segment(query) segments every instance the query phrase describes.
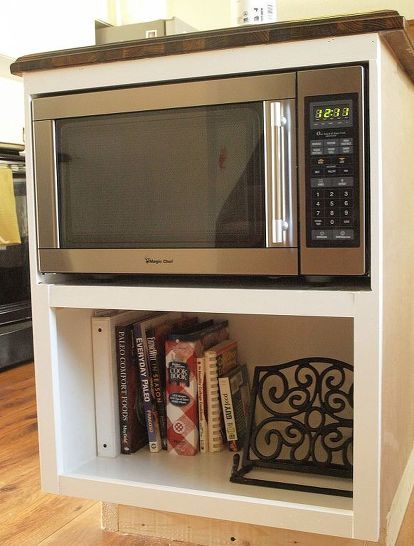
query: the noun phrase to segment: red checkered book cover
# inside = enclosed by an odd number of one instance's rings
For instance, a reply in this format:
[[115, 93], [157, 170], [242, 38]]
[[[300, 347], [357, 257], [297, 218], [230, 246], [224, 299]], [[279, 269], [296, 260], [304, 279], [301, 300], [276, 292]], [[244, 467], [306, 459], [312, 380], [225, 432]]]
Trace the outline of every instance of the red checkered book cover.
[[207, 321], [194, 326], [178, 330], [170, 335], [166, 342], [166, 361], [167, 435], [168, 451], [180, 455], [195, 455], [199, 450], [198, 411], [197, 392], [197, 358], [203, 355], [204, 351], [220, 341], [228, 338], [228, 321], [217, 322]]

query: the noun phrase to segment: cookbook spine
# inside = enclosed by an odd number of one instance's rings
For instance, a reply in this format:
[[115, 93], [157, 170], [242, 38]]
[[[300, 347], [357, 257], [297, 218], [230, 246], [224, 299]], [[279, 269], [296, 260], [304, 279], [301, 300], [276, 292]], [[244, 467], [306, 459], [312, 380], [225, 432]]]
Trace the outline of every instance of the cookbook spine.
[[167, 422], [163, 383], [162, 379], [163, 375], [161, 370], [155, 334], [155, 330], [152, 328], [147, 331], [147, 342], [149, 362], [150, 371], [155, 403], [158, 416], [160, 436], [161, 436], [161, 443], [162, 449], [167, 449], [167, 437], [166, 433], [167, 429]]
[[208, 444], [208, 433], [206, 392], [205, 371], [205, 366], [204, 357], [199, 357], [197, 360], [197, 378], [198, 400], [199, 429], [200, 452], [205, 453], [209, 451]]
[[144, 424], [142, 420], [142, 416], [141, 397], [138, 391], [138, 384], [139, 380], [135, 349], [134, 350], [133, 328], [132, 324], [124, 326], [116, 326], [115, 330], [116, 338], [116, 349], [118, 373], [119, 397], [120, 419], [120, 433], [121, 453], [126, 454], [133, 453], [146, 444], [148, 439]]
[[149, 447], [151, 452], [156, 453], [160, 451], [162, 447], [160, 431], [159, 428], [158, 413], [154, 397], [154, 392], [151, 377], [148, 354], [142, 336], [142, 326], [138, 323], [134, 323], [134, 331], [137, 355], [139, 374], [141, 393], [142, 391], [143, 406], [148, 437]]

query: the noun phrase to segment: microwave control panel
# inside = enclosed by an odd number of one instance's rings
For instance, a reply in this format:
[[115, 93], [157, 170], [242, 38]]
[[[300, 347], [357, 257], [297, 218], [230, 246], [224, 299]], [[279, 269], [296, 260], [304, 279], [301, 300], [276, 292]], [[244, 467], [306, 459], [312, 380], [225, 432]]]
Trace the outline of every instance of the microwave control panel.
[[359, 154], [358, 93], [305, 98], [305, 129], [306, 209], [306, 235], [308, 247], [357, 247], [360, 243]]

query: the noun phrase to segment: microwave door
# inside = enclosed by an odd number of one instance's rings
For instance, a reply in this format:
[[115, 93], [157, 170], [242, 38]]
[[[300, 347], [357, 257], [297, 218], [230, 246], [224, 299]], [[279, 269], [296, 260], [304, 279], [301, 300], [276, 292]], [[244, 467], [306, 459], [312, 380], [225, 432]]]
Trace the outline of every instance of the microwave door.
[[[157, 109], [123, 110], [117, 103], [111, 112], [111, 101], [132, 90], [101, 91], [98, 96], [108, 101], [100, 111], [83, 115], [76, 111], [59, 111], [54, 119], [45, 119], [45, 112], [34, 123], [35, 173], [38, 213], [39, 264], [41, 272], [260, 275], [298, 275], [296, 213], [295, 100], [283, 98], [295, 96], [295, 78], [294, 74], [261, 76], [243, 78], [243, 86], [235, 86], [235, 81], [195, 82], [199, 95], [193, 96], [195, 104], [189, 107], [188, 97], [179, 104], [164, 102], [171, 96], [163, 86], [163, 101]], [[139, 96], [146, 90], [136, 89], [131, 96], [134, 100]], [[65, 98], [70, 104], [80, 97], [73, 95]], [[189, 84], [173, 84], [179, 86], [184, 92]], [[214, 89], [216, 93], [209, 103], [207, 98]], [[56, 97], [48, 98], [54, 104]], [[242, 94], [233, 96], [235, 90]]]

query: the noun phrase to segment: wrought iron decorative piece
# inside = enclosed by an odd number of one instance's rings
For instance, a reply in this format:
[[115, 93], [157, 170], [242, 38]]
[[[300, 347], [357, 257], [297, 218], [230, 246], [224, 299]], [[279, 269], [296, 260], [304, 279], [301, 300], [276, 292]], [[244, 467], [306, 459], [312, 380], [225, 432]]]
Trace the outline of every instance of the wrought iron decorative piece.
[[345, 362], [329, 358], [319, 357], [310, 357], [272, 366], [259, 366], [255, 368], [252, 390], [248, 427], [241, 468], [239, 468], [240, 455], [234, 455], [232, 474], [230, 480], [234, 482], [352, 497], [352, 491], [333, 488], [245, 477], [249, 472], [258, 468], [266, 469], [285, 470], [346, 478], [352, 478], [353, 418], [353, 367]]

